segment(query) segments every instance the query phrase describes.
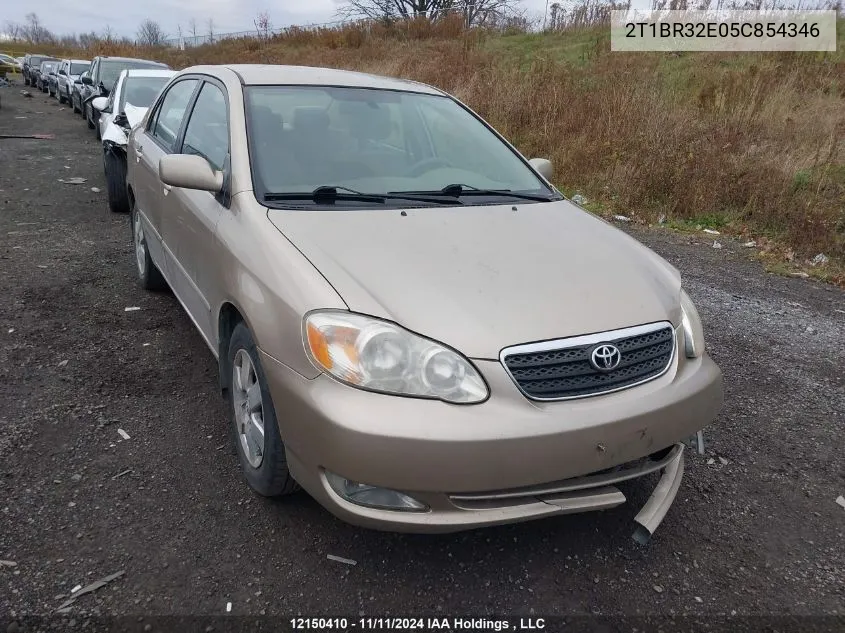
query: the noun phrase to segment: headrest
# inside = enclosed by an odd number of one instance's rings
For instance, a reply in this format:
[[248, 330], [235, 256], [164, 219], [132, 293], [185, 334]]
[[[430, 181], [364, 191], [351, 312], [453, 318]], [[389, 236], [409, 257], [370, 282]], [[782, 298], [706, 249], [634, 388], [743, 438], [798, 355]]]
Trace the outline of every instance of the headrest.
[[324, 131], [328, 129], [330, 124], [330, 119], [328, 114], [324, 108], [317, 106], [302, 106], [294, 108], [293, 119], [293, 129], [312, 132]]
[[283, 117], [266, 106], [254, 106], [252, 109], [252, 115], [259, 127], [259, 134], [266, 134], [275, 131], [283, 130]]
[[375, 102], [355, 101], [345, 101], [340, 104], [340, 115], [347, 119], [350, 135], [363, 140], [374, 140], [379, 141], [389, 137], [392, 131], [392, 122], [388, 108]]

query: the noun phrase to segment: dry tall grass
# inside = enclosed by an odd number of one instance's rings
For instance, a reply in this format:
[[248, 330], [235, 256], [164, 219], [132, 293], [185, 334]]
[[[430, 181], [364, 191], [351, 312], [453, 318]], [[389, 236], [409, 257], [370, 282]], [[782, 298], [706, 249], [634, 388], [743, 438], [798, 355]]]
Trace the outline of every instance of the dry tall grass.
[[[177, 68], [200, 63], [252, 62], [328, 66], [405, 77], [436, 85], [462, 99], [513, 141], [526, 155], [551, 157], [557, 167], [557, 182], [568, 191], [578, 190], [597, 203], [597, 209], [653, 219], [663, 214], [672, 219], [744, 231], [789, 245], [799, 260], [823, 251], [840, 267], [845, 261], [845, 60], [842, 50], [834, 54], [611, 54], [607, 35], [599, 30], [507, 37], [463, 30], [459, 24], [419, 22], [401, 26], [352, 27], [340, 30], [297, 31], [265, 41], [254, 39], [230, 40], [184, 51], [172, 49], [147, 50], [103, 45], [92, 52], [160, 58]], [[568, 37], [580, 43], [573, 54], [556, 53]]]

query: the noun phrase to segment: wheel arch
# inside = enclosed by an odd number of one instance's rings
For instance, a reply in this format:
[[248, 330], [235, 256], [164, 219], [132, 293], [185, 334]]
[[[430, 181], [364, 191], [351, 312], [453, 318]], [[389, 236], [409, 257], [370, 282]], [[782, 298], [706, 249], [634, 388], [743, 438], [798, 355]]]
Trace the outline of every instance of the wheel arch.
[[238, 324], [243, 323], [252, 332], [248, 322], [240, 308], [230, 301], [224, 301], [218, 310], [217, 325], [217, 343], [219, 378], [221, 394], [224, 399], [228, 399], [228, 374], [230, 370], [228, 355], [229, 344], [233, 333]]

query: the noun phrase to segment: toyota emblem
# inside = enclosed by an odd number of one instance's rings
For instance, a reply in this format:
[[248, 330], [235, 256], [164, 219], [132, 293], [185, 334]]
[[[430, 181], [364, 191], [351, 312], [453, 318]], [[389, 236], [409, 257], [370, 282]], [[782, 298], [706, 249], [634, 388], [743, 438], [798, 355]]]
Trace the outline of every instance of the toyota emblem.
[[621, 363], [621, 352], [615, 345], [609, 344], [601, 344], [594, 348], [590, 357], [591, 364], [599, 371], [607, 372], [616, 368]]

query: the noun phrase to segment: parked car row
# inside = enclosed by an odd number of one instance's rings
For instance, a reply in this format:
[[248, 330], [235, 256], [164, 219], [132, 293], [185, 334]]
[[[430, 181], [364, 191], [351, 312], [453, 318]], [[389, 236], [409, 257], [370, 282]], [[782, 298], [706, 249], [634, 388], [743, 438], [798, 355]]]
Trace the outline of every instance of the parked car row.
[[401, 531], [445, 532], [618, 506], [627, 499], [616, 484], [660, 472], [659, 484], [636, 518], [635, 539], [645, 543], [661, 522], [677, 494], [684, 471], [684, 441], [703, 449], [702, 429], [715, 419], [724, 398], [720, 370], [706, 354], [701, 320], [675, 268], [634, 239], [568, 201], [553, 185], [551, 162], [525, 158], [486, 122], [452, 96], [421, 83], [329, 69], [258, 65], [196, 66], [177, 73], [152, 62], [100, 57], [72, 84], [71, 101], [102, 139], [110, 209], [129, 212], [136, 276], [146, 290], [172, 289], [217, 360], [220, 390], [229, 403], [234, 441], [247, 484], [260, 495], [280, 497], [302, 488], [335, 515], [358, 525]]
[[45, 92], [63, 104], [70, 104], [73, 114], [80, 114], [102, 143], [104, 167], [110, 208], [116, 212], [128, 212], [126, 192], [126, 143], [129, 130], [143, 118], [144, 114], [167, 82], [175, 73], [165, 64], [149, 60], [99, 55], [92, 60], [76, 59], [57, 59], [43, 55], [29, 54], [24, 57], [23, 70], [25, 83]]

